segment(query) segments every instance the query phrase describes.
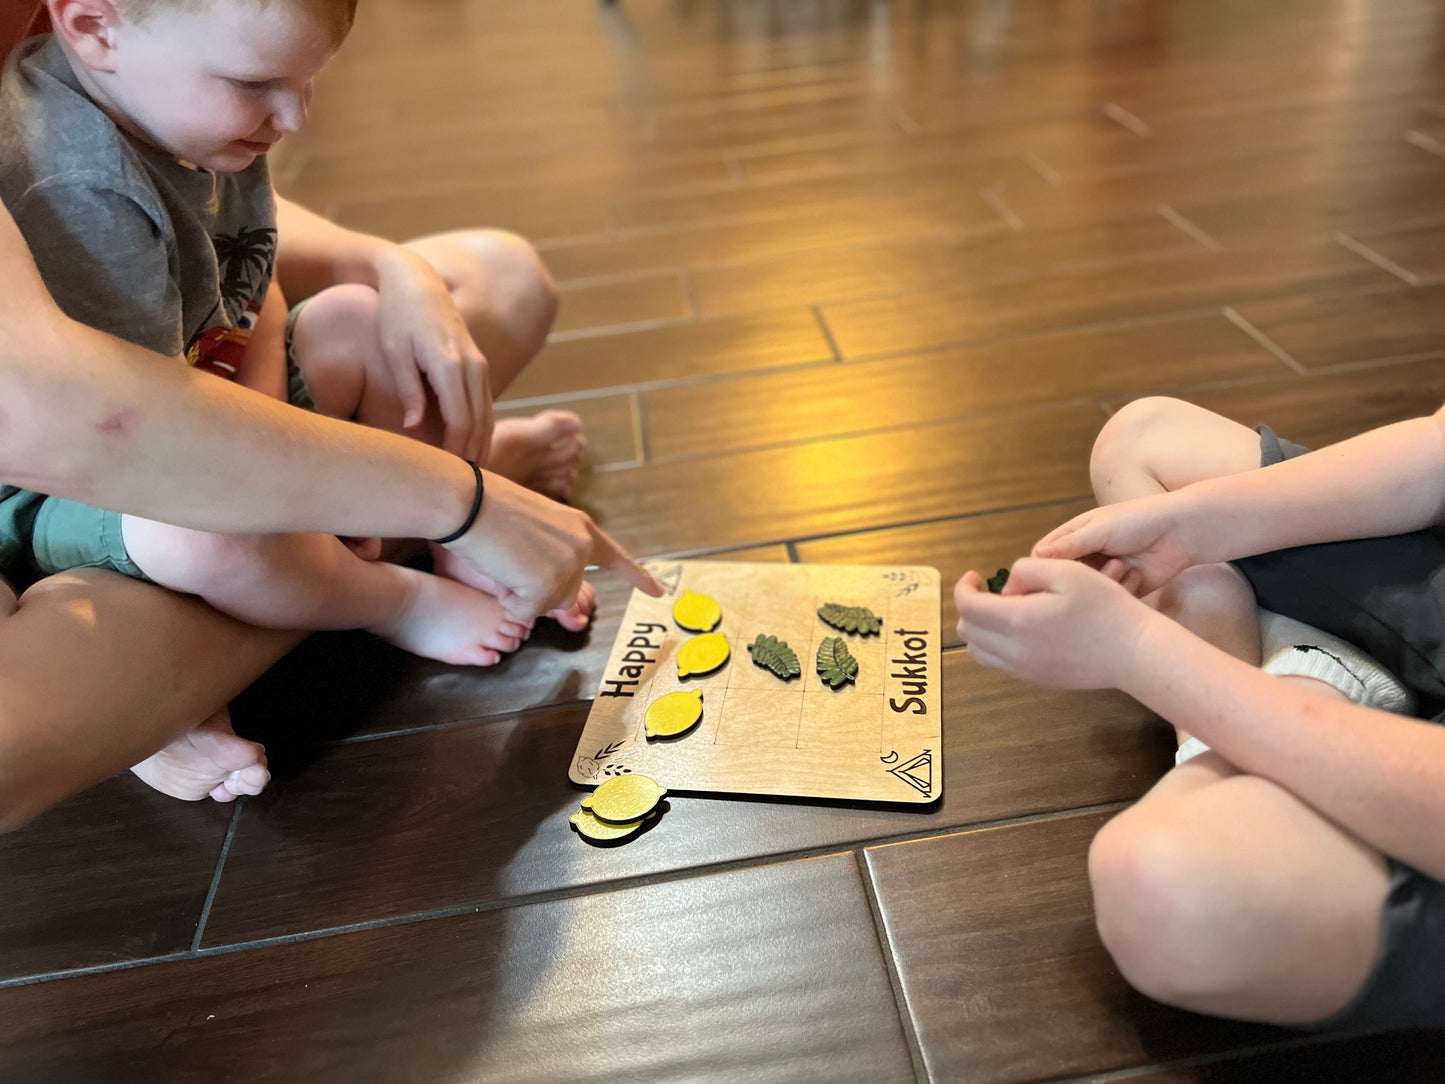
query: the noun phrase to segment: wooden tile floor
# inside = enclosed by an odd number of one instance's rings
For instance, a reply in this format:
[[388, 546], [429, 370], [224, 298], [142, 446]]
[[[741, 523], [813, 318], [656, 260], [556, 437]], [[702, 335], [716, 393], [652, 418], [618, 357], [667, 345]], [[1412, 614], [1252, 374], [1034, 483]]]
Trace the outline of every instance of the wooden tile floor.
[[[705, 554], [764, 561], [929, 563], [950, 583], [966, 568], [996, 569], [1088, 502], [1087, 451], [1109, 412], [1135, 396], [1168, 392], [1316, 445], [1437, 407], [1445, 393], [1445, 25], [1435, 0], [1069, 0], [431, 0], [364, 0], [352, 39], [318, 88], [311, 124], [274, 162], [281, 190], [348, 224], [399, 238], [455, 225], [503, 225], [533, 238], [560, 282], [563, 304], [554, 339], [501, 405], [513, 414], [557, 404], [582, 413], [592, 439], [578, 501], [641, 556]], [[627, 596], [605, 579], [590, 636], [549, 630], [491, 672], [422, 663], [359, 635], [316, 637], [259, 682], [235, 707], [241, 729], [269, 743], [277, 779], [265, 795], [227, 807], [176, 804], [118, 776], [0, 841], [0, 1080], [561, 1081], [1440, 1081], [1445, 1071], [1439, 1032], [1351, 1038], [1224, 1023], [1164, 1008], [1130, 991], [1094, 935], [1084, 863], [1089, 838], [1171, 762], [1170, 729], [1119, 693], [1043, 693], [976, 666], [950, 633], [943, 667], [946, 797], [930, 810], [676, 796], [657, 827], [623, 849], [587, 848], [567, 828], [579, 797], [565, 772]]]

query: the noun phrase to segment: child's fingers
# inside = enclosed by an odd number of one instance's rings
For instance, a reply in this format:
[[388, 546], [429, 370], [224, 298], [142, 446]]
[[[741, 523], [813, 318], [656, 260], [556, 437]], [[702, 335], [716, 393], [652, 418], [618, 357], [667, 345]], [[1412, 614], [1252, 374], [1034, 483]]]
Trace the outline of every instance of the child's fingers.
[[1077, 535], [1093, 518], [1096, 510], [1090, 510], [1073, 518], [1049, 532], [1033, 548], [1031, 556], [1071, 559], [1084, 555], [1074, 552], [1078, 547]]
[[425, 392], [417, 365], [417, 360], [408, 340], [383, 342], [383, 350], [393, 381], [398, 399], [403, 411], [403, 427], [410, 428], [419, 425], [424, 418], [426, 401]]

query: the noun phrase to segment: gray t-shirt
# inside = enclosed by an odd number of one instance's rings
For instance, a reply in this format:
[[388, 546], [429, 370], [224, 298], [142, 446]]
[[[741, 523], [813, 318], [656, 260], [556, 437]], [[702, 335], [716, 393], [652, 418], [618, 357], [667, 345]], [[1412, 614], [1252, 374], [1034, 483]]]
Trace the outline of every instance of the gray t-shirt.
[[63, 310], [76, 320], [166, 355], [185, 355], [190, 364], [232, 377], [272, 277], [276, 246], [275, 205], [264, 156], [237, 174], [190, 168], [120, 129], [82, 89], [56, 40], [48, 36], [27, 41], [11, 55], [0, 85], [0, 199], [13, 215], [32, 252], [45, 283]]

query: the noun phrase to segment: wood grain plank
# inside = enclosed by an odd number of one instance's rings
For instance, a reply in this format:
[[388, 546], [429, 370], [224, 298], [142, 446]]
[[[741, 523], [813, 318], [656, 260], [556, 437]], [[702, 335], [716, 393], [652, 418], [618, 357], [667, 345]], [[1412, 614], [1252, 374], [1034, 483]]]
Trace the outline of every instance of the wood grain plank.
[[885, 202], [859, 200], [841, 204], [767, 212], [741, 221], [734, 220], [636, 232], [632, 235], [550, 243], [539, 246], [552, 274], [563, 280], [629, 272], [658, 271], [771, 257], [807, 251], [821, 252], [965, 228], [993, 228], [1001, 221], [997, 212], [976, 193], [942, 189], [922, 199], [901, 197]]
[[1247, 425], [1268, 424], [1281, 435], [1309, 447], [1318, 448], [1383, 425], [1433, 413], [1445, 399], [1445, 359], [1367, 367], [1351, 372], [1257, 382], [1227, 388], [1184, 390], [1178, 396]]
[[563, 286], [559, 291], [559, 310], [552, 334], [575, 334], [585, 331], [597, 331], [651, 322], [690, 320], [694, 313], [682, 277], [676, 274], [661, 275], [599, 284]]
[[1304, 368], [1311, 369], [1445, 352], [1445, 286], [1404, 287], [1398, 289], [1339, 296], [1326, 300], [1306, 300], [1242, 306], [1238, 313]]
[[1088, 454], [1104, 416], [1093, 404], [1077, 404], [701, 459], [649, 464], [635, 470], [594, 475], [589, 482], [587, 503], [608, 532], [631, 549], [646, 553], [675, 553], [813, 537], [1087, 496], [1090, 492], [1087, 473]]
[[579, 841], [568, 822], [584, 792], [567, 781], [588, 708], [586, 704], [325, 747], [278, 746], [271, 759], [278, 778], [262, 797], [246, 802], [206, 930], [206, 945], [219, 945], [556, 891], [604, 886], [629, 878], [765, 858], [1137, 797], [1169, 766], [1174, 748], [1172, 728], [1117, 692], [1055, 693], [1040, 691], [978, 666], [962, 651], [943, 655], [944, 798], [928, 807], [726, 799], [676, 794], [656, 827], [627, 847], [599, 849]]
[[929, 423], [1034, 404], [1110, 396], [1125, 388], [1137, 393], [1190, 383], [1280, 372], [1286, 366], [1223, 316], [1208, 315], [1036, 337], [901, 358], [818, 366], [716, 382], [651, 390], [642, 395], [649, 455], [654, 461], [843, 435], [850, 432]]
[[[866, 852], [891, 950], [931, 1078], [997, 1084], [1069, 1077], [1277, 1039], [1282, 1030], [1225, 1022], [1170, 1009], [1132, 991], [1117, 971], [1094, 930], [1086, 868], [1087, 845], [1109, 815], [1092, 813], [872, 848]], [[967, 871], [966, 886], [957, 883], [958, 871]]]
[[977, 286], [965, 285], [897, 298], [830, 304], [822, 312], [845, 356], [852, 357], [972, 341], [1001, 336], [1283, 297], [1325, 293], [1394, 282], [1391, 275], [1341, 246], [1325, 241], [1246, 252], [1203, 253], [1153, 259], [1122, 266], [1071, 272], [1015, 282]]
[[974, 122], [951, 128], [935, 128], [912, 138], [902, 132], [890, 139], [877, 139], [861, 145], [810, 147], [760, 146], [733, 150], [748, 181], [767, 178], [815, 176], [927, 165], [973, 155], [1017, 153], [1033, 153], [1051, 164], [1067, 148], [1080, 154], [1139, 142], [1139, 138], [1095, 109], [1076, 114], [1002, 123]]
[[1423, 197], [1432, 182], [1438, 188], [1445, 175], [1445, 162], [1405, 143], [1393, 133], [1379, 133], [1357, 145], [1312, 144], [1220, 161], [1195, 161], [1052, 186], [1042, 186], [1005, 194], [1008, 205], [1029, 227], [1074, 223], [1100, 215], [1117, 215], [1165, 204], [1173, 205], [1221, 241], [1243, 239], [1256, 235], [1245, 229], [1247, 209], [1257, 205], [1303, 205], [1282, 223], [1270, 223], [1258, 215], [1257, 230], [1289, 228], [1289, 236], [1319, 236], [1328, 232], [1317, 225], [1307, 233], [1306, 227], [1334, 216], [1336, 229], [1370, 211], [1385, 213], [1393, 201]]
[[615, 204], [617, 227], [624, 229], [743, 217], [835, 203], [846, 209], [857, 204], [887, 206], [904, 190], [914, 198], [936, 188], [975, 189], [996, 185], [1025, 186], [1042, 183], [1038, 173], [1018, 157], [997, 157], [984, 159], [928, 165], [895, 165], [889, 169], [835, 176], [817, 176], [796, 180], [783, 179], [770, 183], [754, 183], [712, 192], [623, 198]]
[[1349, 234], [1367, 230], [1445, 219], [1445, 199], [1442, 195], [1441, 177], [1427, 173], [1397, 178], [1383, 178], [1374, 186], [1315, 187], [1225, 200], [1178, 203], [1175, 209], [1222, 244], [1255, 245], [1324, 236], [1342, 231]]
[[47, 811], [20, 831], [0, 836], [0, 979], [141, 959], [189, 949], [231, 818], [232, 808], [207, 801], [191, 805], [157, 793], [128, 773], [109, 779]]
[[1144, 139], [1084, 142], [1070, 141], [1034, 149], [1041, 159], [1060, 173], [1064, 182], [1125, 172], [1155, 171], [1189, 163], [1209, 163], [1316, 144], [1345, 145], [1397, 141], [1430, 114], [1421, 109], [1414, 95], [1378, 101], [1268, 104], [1247, 110], [1198, 114], [1153, 114], [1140, 118], [1148, 125], [1149, 137]]
[[787, 304], [829, 302], [882, 295], [892, 296], [968, 282], [974, 284], [1076, 268], [1100, 266], [1161, 253], [1198, 252], [1198, 242], [1152, 212], [1146, 216], [1051, 230], [1013, 231], [1002, 226], [990, 231], [970, 231], [959, 237], [926, 238], [841, 252], [825, 259], [810, 253], [778, 259], [696, 270], [691, 276], [700, 313], [707, 315], [777, 307]]
[[230, 1075], [222, 1051], [247, 1042], [244, 1076], [257, 1080], [456, 1080], [581, 1082], [607, 1078], [640, 1082], [735, 1081], [771, 1066], [793, 1079], [913, 1081], [913, 1069], [870, 910], [853, 855], [840, 855], [479, 914], [471, 914], [55, 983], [0, 991], [0, 1007], [9, 1022], [0, 1041], [0, 1074], [9, 1080], [129, 1079], [208, 1080]]
[[516, 379], [506, 393], [510, 401], [565, 395], [592, 389], [644, 386], [656, 382], [833, 360], [833, 350], [813, 312], [802, 307], [778, 312], [716, 319], [685, 324], [550, 342]]
[[1445, 222], [1431, 225], [1384, 230], [1352, 229], [1346, 231], [1352, 240], [1399, 268], [1421, 280], [1437, 280], [1445, 278]]

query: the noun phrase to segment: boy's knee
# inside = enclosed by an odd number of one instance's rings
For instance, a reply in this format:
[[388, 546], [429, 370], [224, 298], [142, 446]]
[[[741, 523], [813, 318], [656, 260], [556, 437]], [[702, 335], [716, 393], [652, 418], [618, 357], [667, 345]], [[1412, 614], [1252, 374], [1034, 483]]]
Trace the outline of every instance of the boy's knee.
[[1255, 605], [1253, 590], [1247, 579], [1232, 566], [1225, 564], [1212, 564], [1191, 567], [1182, 572], [1160, 588], [1157, 605], [1159, 612], [1191, 627], [1196, 627], [1202, 619], [1235, 617], [1243, 613], [1252, 613]]
[[1137, 806], [1104, 825], [1091, 844], [1088, 861], [1098, 934], [1121, 972], [1133, 987], [1160, 1002], [1187, 1007], [1233, 984], [1235, 967], [1228, 942], [1225, 908], [1217, 897], [1219, 880], [1198, 848], [1171, 822], [1141, 814]]
[[469, 323], [475, 320], [502, 326], [511, 340], [530, 348], [540, 349], [555, 319], [560, 298], [554, 281], [536, 248], [524, 238], [506, 230], [482, 229], [457, 233], [448, 237], [466, 254], [466, 260], [439, 268], [452, 285], [460, 309]]
[[1090, 464], [1091, 479], [1097, 492], [1108, 487], [1110, 480], [1123, 470], [1136, 469], [1145, 462], [1148, 443], [1162, 431], [1166, 431], [1190, 404], [1169, 397], [1153, 396], [1131, 401], [1114, 413], [1102, 428], [1093, 446]]
[[301, 311], [293, 330], [293, 346], [298, 358], [335, 349], [344, 344], [347, 352], [353, 349], [358, 337], [367, 341], [375, 339], [378, 308], [378, 293], [374, 288], [361, 284], [344, 284], [326, 289], [312, 297]]

